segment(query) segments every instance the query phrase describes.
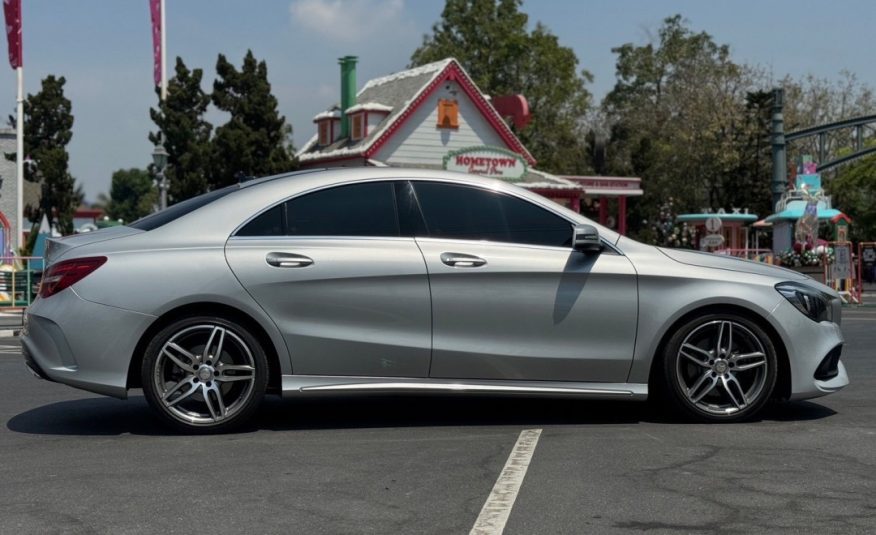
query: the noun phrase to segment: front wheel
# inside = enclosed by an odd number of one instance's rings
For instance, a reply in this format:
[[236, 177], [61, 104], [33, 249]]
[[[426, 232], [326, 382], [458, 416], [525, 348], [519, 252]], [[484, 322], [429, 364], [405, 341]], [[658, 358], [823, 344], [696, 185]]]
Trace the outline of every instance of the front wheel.
[[268, 370], [265, 354], [257, 340], [244, 328], [223, 318], [205, 316], [178, 320], [160, 331], [147, 347], [141, 367], [141, 376], [144, 393], [148, 402], [167, 423], [185, 432], [205, 433], [227, 431], [245, 422], [257, 408], [266, 390]]
[[776, 383], [777, 369], [776, 351], [769, 337], [758, 325], [744, 317], [733, 314], [710, 314], [689, 321], [674, 334], [667, 345], [664, 355], [664, 377], [670, 396], [685, 413], [701, 421], [725, 422], [749, 419], [759, 412], [768, 401]]

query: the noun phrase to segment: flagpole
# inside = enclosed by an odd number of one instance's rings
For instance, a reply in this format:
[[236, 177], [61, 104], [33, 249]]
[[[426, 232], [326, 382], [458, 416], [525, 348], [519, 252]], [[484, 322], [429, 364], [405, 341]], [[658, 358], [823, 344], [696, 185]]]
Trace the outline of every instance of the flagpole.
[[166, 27], [165, 4], [165, 0], [161, 0], [160, 7], [160, 13], [161, 21], [160, 25], [161, 35], [161, 84], [160, 97], [161, 101], [165, 101], [167, 94], [167, 83], [166, 60]]
[[24, 112], [23, 107], [24, 99], [23, 76], [23, 66], [19, 65], [16, 70], [17, 72], [17, 119], [16, 123], [17, 149], [16, 154], [17, 174], [16, 185], [17, 183], [16, 236], [15, 242], [16, 248], [15, 255], [20, 254], [21, 249], [24, 245], [23, 240], [23, 205], [24, 149], [24, 122], [23, 118]]

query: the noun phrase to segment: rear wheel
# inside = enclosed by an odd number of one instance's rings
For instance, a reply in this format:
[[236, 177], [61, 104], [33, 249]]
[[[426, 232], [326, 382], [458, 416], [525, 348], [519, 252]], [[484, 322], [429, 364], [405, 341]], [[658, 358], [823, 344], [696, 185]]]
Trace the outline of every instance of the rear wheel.
[[776, 382], [777, 368], [776, 351], [769, 337], [758, 325], [744, 317], [733, 314], [710, 314], [692, 320], [681, 327], [669, 341], [664, 354], [664, 377], [670, 396], [686, 414], [702, 421], [724, 422], [748, 419], [760, 411], [769, 399]]
[[141, 370], [141, 376], [145, 397], [149, 403], [168, 424], [187, 432], [223, 432], [238, 426], [250, 418], [264, 396], [267, 383], [268, 367], [265, 355], [258, 341], [242, 327], [223, 318], [205, 316], [178, 320], [158, 333], [146, 349]]

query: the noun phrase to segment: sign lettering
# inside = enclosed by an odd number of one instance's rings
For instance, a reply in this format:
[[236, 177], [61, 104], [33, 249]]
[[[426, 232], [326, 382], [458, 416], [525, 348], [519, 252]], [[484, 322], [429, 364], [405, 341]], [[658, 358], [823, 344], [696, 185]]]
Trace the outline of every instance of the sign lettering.
[[444, 158], [443, 167], [448, 170], [467, 173], [513, 181], [522, 179], [527, 171], [527, 164], [523, 157], [515, 153], [500, 148], [484, 146], [471, 147], [448, 153]]

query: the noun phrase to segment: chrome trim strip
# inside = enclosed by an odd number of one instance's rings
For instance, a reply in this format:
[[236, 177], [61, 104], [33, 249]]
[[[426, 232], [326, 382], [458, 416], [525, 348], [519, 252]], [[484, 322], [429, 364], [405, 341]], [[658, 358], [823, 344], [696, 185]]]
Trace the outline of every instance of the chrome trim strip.
[[493, 393], [570, 395], [598, 399], [646, 399], [648, 394], [648, 385], [631, 383], [587, 383], [544, 381], [461, 380], [444, 379], [375, 377], [283, 375], [282, 380], [282, 392], [284, 397], [289, 397], [314, 393], [373, 393], [377, 392], [416, 393]]

